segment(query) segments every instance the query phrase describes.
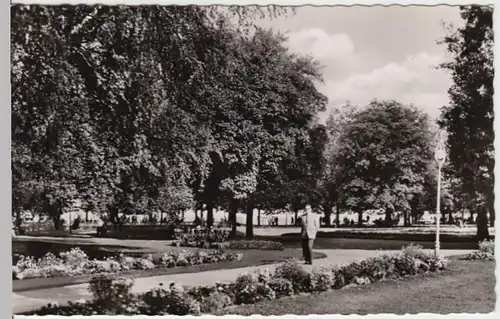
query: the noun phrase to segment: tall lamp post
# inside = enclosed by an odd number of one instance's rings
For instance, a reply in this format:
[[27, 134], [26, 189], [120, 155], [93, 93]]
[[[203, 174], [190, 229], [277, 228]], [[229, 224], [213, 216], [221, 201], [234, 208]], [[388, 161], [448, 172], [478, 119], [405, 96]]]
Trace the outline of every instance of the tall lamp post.
[[435, 251], [435, 256], [438, 257], [440, 250], [440, 225], [441, 213], [440, 209], [441, 193], [441, 171], [445, 161], [446, 156], [446, 152], [444, 146], [444, 142], [441, 137], [443, 135], [439, 134], [438, 143], [435, 152], [435, 159], [438, 165], [437, 193], [436, 216], [436, 228]]

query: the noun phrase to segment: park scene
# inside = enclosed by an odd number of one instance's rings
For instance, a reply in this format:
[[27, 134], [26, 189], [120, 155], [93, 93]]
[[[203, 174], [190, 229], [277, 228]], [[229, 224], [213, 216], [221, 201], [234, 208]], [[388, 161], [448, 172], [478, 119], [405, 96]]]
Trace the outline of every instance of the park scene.
[[11, 8], [12, 308], [15, 315], [221, 315], [487, 313], [495, 311], [494, 109], [493, 104], [493, 6], [284, 7], [280, 6], [193, 6], [15, 5]]

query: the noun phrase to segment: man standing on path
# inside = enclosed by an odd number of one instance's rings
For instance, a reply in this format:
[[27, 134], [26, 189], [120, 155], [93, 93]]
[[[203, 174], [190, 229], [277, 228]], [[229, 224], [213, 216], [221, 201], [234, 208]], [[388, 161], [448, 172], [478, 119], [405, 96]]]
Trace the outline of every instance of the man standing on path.
[[301, 217], [301, 236], [303, 255], [306, 264], [312, 265], [313, 250], [313, 243], [320, 226], [319, 219], [319, 215], [314, 213], [312, 210], [311, 205], [307, 204], [305, 208], [305, 213]]

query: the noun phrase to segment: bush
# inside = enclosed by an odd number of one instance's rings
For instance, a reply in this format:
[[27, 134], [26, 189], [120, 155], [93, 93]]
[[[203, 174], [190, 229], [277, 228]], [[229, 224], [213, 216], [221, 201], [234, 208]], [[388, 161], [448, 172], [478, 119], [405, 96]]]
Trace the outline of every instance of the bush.
[[206, 249], [214, 247], [218, 243], [222, 243], [227, 241], [230, 235], [230, 231], [225, 229], [220, 229], [209, 228], [205, 229], [195, 229], [187, 233], [176, 233], [174, 242], [172, 243], [174, 246], [187, 247], [206, 248]]
[[311, 290], [314, 291], [321, 292], [326, 291], [332, 289], [335, 285], [335, 275], [331, 270], [326, 268], [323, 268], [319, 270], [314, 270], [311, 275]]
[[103, 260], [90, 260], [86, 254], [78, 248], [74, 248], [69, 251], [61, 253], [59, 257], [51, 253], [46, 254], [45, 256], [37, 260], [31, 257], [26, 257], [22, 256], [12, 268], [13, 279], [36, 278], [63, 276], [72, 276], [86, 274], [113, 273], [129, 270], [148, 270], [156, 268], [170, 268], [212, 263], [217, 263], [225, 261], [234, 261], [242, 259], [243, 254], [220, 251], [205, 252], [201, 251], [194, 252], [186, 251], [165, 253], [158, 259], [154, 260], [151, 254], [145, 257], [132, 257], [121, 254], [116, 258], [107, 258]]
[[233, 300], [232, 299], [228, 294], [220, 292], [214, 292], [214, 293], [205, 298], [203, 303], [201, 303], [201, 313], [213, 313], [223, 309], [233, 304]]
[[284, 251], [284, 246], [279, 242], [272, 241], [256, 240], [239, 240], [237, 241], [231, 241], [228, 246], [229, 249], [238, 250], [258, 249], [259, 250], [271, 250]]
[[479, 251], [492, 254], [493, 256], [495, 252], [495, 244], [494, 240], [485, 240], [479, 243]]
[[199, 314], [201, 310], [200, 303], [191, 296], [185, 292], [185, 288], [179, 285], [172, 283], [168, 289], [156, 288], [149, 292], [143, 295], [142, 299], [146, 306], [142, 313], [148, 315], [162, 315], [171, 314], [176, 315]]
[[286, 296], [290, 296], [294, 295], [294, 291], [292, 282], [290, 280], [282, 278], [271, 278], [268, 284], [269, 286], [275, 293], [276, 298], [281, 298]]
[[471, 253], [464, 258], [464, 259], [469, 260], [495, 260], [495, 253], [494, 240], [485, 240], [481, 242], [480, 242], [478, 246], [479, 250]]
[[173, 283], [167, 288], [159, 287], [139, 296], [130, 295], [131, 282], [117, 282], [101, 278], [95, 280], [91, 285], [91, 290], [95, 298], [94, 302], [86, 304], [85, 306], [73, 304], [73, 308], [51, 307], [35, 312], [35, 314], [57, 314], [72, 315], [110, 314], [183, 315], [216, 312], [226, 307], [234, 305], [255, 303], [266, 299], [270, 300], [300, 293], [320, 292], [355, 285], [364, 285], [389, 277], [397, 278], [409, 275], [414, 275], [420, 272], [437, 271], [447, 268], [447, 259], [433, 257], [418, 246], [410, 246], [405, 248], [398, 254], [384, 254], [358, 262], [354, 262], [344, 266], [325, 268], [309, 272], [295, 261], [290, 261], [277, 267], [274, 272], [267, 270], [241, 274], [233, 283], [217, 283], [212, 286], [204, 286], [187, 288]]
[[267, 284], [271, 276], [261, 277], [259, 273], [256, 272], [251, 274], [242, 274], [237, 278], [234, 286], [235, 296], [235, 304], [252, 304], [260, 301], [266, 299], [270, 300], [275, 299], [276, 296], [274, 290]]
[[295, 260], [291, 260], [278, 266], [275, 271], [274, 278], [281, 278], [289, 280], [292, 284], [295, 293], [306, 292], [311, 292], [311, 274], [301, 266]]
[[133, 280], [121, 278], [113, 280], [104, 276], [98, 276], [91, 279], [89, 286], [89, 290], [92, 294], [94, 298], [94, 303], [107, 307], [118, 308], [123, 304], [129, 304], [134, 298], [131, 292], [131, 289], [133, 285]]

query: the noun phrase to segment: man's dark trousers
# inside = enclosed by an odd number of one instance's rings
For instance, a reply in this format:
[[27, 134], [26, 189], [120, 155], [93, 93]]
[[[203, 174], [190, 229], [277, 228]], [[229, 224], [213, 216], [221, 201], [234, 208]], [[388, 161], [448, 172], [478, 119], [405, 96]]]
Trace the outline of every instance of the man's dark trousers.
[[307, 238], [302, 238], [302, 244], [303, 256], [305, 260], [306, 263], [311, 263], [312, 265], [312, 257], [313, 251], [312, 253], [314, 238], [309, 238], [305, 237]]

